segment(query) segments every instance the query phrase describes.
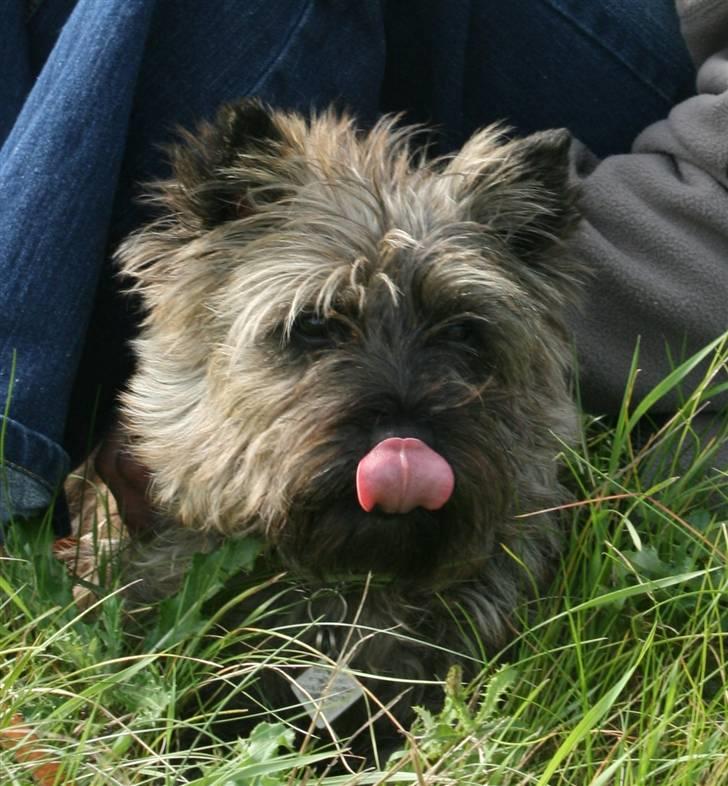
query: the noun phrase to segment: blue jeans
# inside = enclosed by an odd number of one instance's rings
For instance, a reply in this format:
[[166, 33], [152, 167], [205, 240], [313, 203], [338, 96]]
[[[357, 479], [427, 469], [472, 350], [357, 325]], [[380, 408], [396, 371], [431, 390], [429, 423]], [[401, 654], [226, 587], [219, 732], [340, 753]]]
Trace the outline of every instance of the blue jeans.
[[173, 129], [210, 115], [222, 101], [254, 93], [274, 105], [305, 110], [333, 103], [352, 109], [366, 125], [383, 111], [405, 110], [410, 119], [442, 126], [441, 149], [457, 147], [477, 127], [503, 117], [520, 131], [565, 125], [600, 155], [626, 151], [635, 135], [692, 90], [693, 70], [680, 37], [671, 0], [508, 0], [369, 0], [357, 4], [330, 0], [246, 0], [202, 5], [193, 0], [8, 0], [0, 34], [0, 366], [0, 396], [9, 406], [1, 427], [0, 522], [44, 508], [90, 439], [90, 413], [101, 423], [129, 366], [119, 325], [130, 322], [107, 261], [116, 242], [145, 218], [145, 209], [133, 200], [140, 182], [165, 174], [166, 164], [159, 145], [173, 138]]

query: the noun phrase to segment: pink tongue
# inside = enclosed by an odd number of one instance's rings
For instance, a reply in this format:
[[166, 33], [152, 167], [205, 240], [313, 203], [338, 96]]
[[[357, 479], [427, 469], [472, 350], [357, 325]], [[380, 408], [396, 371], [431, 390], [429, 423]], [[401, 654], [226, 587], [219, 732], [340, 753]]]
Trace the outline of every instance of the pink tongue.
[[386, 513], [406, 513], [417, 507], [433, 510], [441, 508], [451, 496], [454, 486], [454, 475], [451, 467], [445, 459], [419, 439], [411, 438], [388, 438], [376, 445], [359, 463], [356, 476], [358, 502], [367, 513], [377, 505]]

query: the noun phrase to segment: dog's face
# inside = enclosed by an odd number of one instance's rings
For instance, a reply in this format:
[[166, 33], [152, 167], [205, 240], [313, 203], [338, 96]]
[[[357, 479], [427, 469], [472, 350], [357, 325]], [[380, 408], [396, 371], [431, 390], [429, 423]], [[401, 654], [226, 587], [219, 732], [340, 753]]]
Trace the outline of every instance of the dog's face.
[[469, 576], [506, 546], [537, 571], [553, 544], [553, 531], [539, 519], [514, 521], [514, 515], [558, 505], [555, 456], [575, 428], [575, 413], [565, 379], [570, 355], [561, 313], [576, 291], [575, 267], [564, 258], [559, 243], [576, 219], [567, 182], [567, 137], [556, 131], [506, 143], [494, 128], [479, 133], [449, 161], [427, 163], [411, 153], [412, 135], [385, 121], [367, 135], [356, 133], [348, 120], [324, 115], [309, 121], [248, 102], [228, 108], [173, 152], [174, 178], [159, 187], [164, 216], [126, 242], [118, 257], [142, 295], [148, 313], [136, 346], [140, 364], [124, 399], [125, 415], [139, 458], [151, 468], [156, 503], [186, 526], [263, 533], [290, 566], [314, 573], [384, 572], [408, 577]]

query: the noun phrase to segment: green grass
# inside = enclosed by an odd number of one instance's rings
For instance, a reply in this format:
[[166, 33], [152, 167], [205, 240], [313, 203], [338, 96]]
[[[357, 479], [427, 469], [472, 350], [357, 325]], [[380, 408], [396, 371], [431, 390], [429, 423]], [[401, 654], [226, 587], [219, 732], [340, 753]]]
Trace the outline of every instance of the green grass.
[[[252, 690], [263, 669], [279, 668], [312, 656], [283, 630], [243, 661], [230, 655], [230, 645], [265, 625], [266, 607], [260, 608], [237, 630], [222, 634], [202, 608], [231, 572], [252, 565], [258, 544], [245, 540], [196, 563], [183, 593], [165, 603], [155, 618], [130, 628], [118, 590], [111, 586], [93, 607], [80, 612], [72, 601], [70, 580], [49, 553], [47, 527], [19, 528], [10, 553], [0, 564], [0, 731], [0, 785], [32, 786], [31, 772], [43, 760], [59, 765], [57, 784], [194, 784], [198, 786], [282, 786], [286, 784], [472, 784], [554, 786], [723, 786], [728, 780], [728, 473], [709, 471], [724, 433], [708, 439], [695, 434], [695, 419], [707, 401], [727, 385], [728, 338], [702, 353], [709, 367], [698, 390], [686, 399], [677, 414], [646, 441], [640, 423], [698, 362], [683, 364], [636, 409], [627, 400], [616, 427], [590, 421], [578, 450], [565, 450], [567, 475], [577, 503], [563, 512], [568, 528], [567, 547], [554, 585], [521, 613], [522, 633], [502, 654], [486, 662], [476, 682], [464, 686], [454, 668], [443, 686], [443, 707], [437, 712], [421, 710], [414, 727], [403, 736], [403, 748], [386, 762], [357, 774], [325, 769], [337, 752], [310, 739], [297, 747], [287, 726], [264, 713], [251, 738], [198, 750], [202, 765], [195, 774], [185, 768], [186, 754], [173, 744], [181, 723], [174, 711], [197, 684], [232, 676], [239, 690]], [[249, 591], [283, 579], [251, 579]], [[203, 727], [211, 718], [202, 714], [184, 723]], [[224, 702], [209, 712], [226, 712]], [[690, 448], [689, 462], [680, 458]]]

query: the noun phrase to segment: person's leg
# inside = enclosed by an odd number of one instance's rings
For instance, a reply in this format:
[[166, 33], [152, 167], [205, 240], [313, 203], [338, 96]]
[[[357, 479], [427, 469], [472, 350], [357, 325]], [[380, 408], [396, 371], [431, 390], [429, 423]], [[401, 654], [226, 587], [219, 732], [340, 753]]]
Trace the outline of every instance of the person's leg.
[[551, 127], [566, 127], [600, 156], [627, 151], [636, 135], [647, 125], [665, 116], [673, 104], [693, 92], [694, 70], [681, 37], [673, 0], [511, 0], [507, 2], [460, 0], [424, 0], [414, 10], [411, 3], [392, 0], [388, 6], [388, 49], [386, 109], [411, 109], [411, 117], [419, 122], [434, 121], [446, 128], [446, 147], [458, 146], [477, 128], [502, 119], [520, 134]]
[[[111, 0], [102, 4], [87, 0], [79, 0], [31, 90], [16, 84], [15, 119], [3, 118], [10, 129], [0, 151], [0, 352], [0, 398], [9, 416], [2, 419], [2, 471], [0, 475], [0, 521], [29, 513], [48, 503], [69, 465], [61, 443], [70, 390], [94, 296], [132, 100], [134, 86], [154, 3], [150, 0]], [[19, 66], [11, 72], [14, 79], [26, 79], [33, 70], [27, 37], [4, 41], [0, 49], [13, 53]], [[9, 36], [12, 30], [3, 26], [2, 36]]]

